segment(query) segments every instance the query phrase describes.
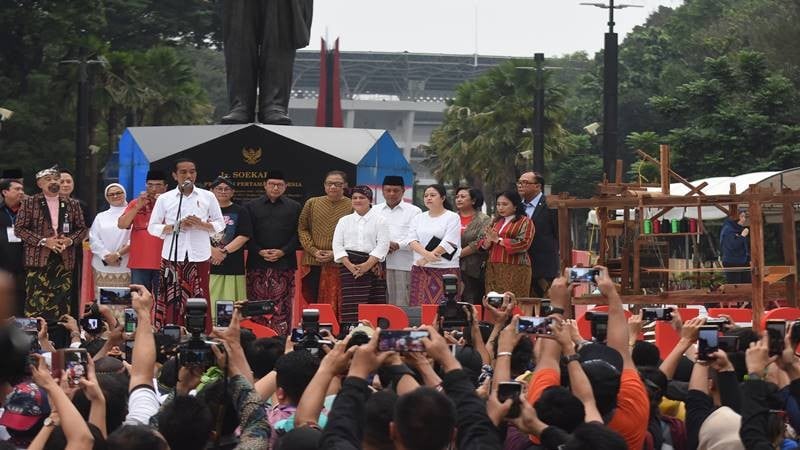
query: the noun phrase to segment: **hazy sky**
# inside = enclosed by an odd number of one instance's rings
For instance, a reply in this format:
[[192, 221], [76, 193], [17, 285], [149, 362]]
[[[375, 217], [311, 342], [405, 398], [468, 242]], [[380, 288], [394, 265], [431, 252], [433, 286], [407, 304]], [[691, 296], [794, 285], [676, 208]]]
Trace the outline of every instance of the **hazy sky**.
[[[476, 46], [476, 27], [477, 31], [477, 53], [484, 55], [525, 56], [541, 51], [548, 55], [560, 55], [580, 50], [592, 52], [599, 50], [603, 44], [603, 34], [607, 29], [608, 10], [578, 4], [583, 1], [608, 3], [606, 0], [318, 0], [314, 2], [314, 15], [310, 48], [319, 48], [319, 38], [327, 34], [331, 41], [339, 36], [342, 51], [403, 51], [433, 53], [474, 54]], [[648, 16], [661, 5], [675, 7], [681, 5], [683, 0], [616, 0], [616, 4], [625, 3], [642, 5], [644, 8], [628, 8], [615, 11], [616, 30], [621, 38], [635, 26], [643, 24]]]

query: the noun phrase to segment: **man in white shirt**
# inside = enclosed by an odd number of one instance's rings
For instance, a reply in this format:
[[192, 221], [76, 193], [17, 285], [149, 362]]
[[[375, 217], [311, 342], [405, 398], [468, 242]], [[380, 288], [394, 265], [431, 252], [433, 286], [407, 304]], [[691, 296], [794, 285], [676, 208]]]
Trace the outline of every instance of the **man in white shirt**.
[[398, 243], [406, 237], [411, 219], [422, 211], [411, 203], [403, 202], [403, 196], [405, 189], [404, 179], [400, 176], [389, 176], [385, 177], [383, 181], [382, 192], [385, 201], [375, 206], [374, 211], [384, 217], [389, 226], [390, 234], [390, 244], [389, 253], [386, 258], [386, 277], [388, 296], [387, 294], [388, 303], [398, 306], [408, 306], [410, 275], [413, 262], [413, 252], [406, 246], [402, 246]]
[[[198, 298], [209, 299], [209, 286], [211, 250], [209, 244], [210, 236], [225, 229], [225, 223], [216, 197], [210, 191], [195, 187], [197, 174], [196, 165], [193, 161], [186, 159], [179, 159], [175, 164], [172, 175], [178, 184], [176, 188], [161, 195], [156, 200], [148, 227], [148, 233], [164, 240], [161, 254], [162, 260], [162, 275], [161, 292], [157, 298], [155, 312], [155, 324], [158, 329], [166, 324], [184, 325], [186, 302], [188, 298]], [[209, 308], [206, 315], [206, 332], [211, 332], [211, 312]]]

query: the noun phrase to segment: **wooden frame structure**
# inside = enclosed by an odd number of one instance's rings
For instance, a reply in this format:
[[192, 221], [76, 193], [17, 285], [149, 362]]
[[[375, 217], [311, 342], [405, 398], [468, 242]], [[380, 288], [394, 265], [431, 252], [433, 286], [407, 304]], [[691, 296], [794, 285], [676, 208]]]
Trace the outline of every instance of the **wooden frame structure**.
[[[702, 192], [707, 183], [695, 186], [669, 168], [669, 146], [661, 146], [660, 162], [641, 151], [639, 156], [660, 166], [661, 192], [648, 192], [637, 184], [625, 184], [621, 182], [621, 161], [617, 162], [617, 179], [615, 183], [602, 182], [599, 186], [599, 195], [588, 199], [572, 198], [567, 192], [548, 199], [549, 208], [558, 209], [559, 243], [562, 269], [572, 266], [571, 254], [570, 209], [597, 208], [600, 234], [599, 264], [605, 265], [608, 259], [609, 209], [623, 210], [623, 230], [631, 225], [643, 228], [644, 211], [649, 208], [661, 209], [653, 218], [657, 218], [674, 208], [699, 208], [709, 206], [719, 209], [729, 216], [736, 216], [738, 204], [747, 204], [750, 218], [751, 284], [725, 285], [718, 291], [690, 290], [664, 292], [657, 295], [638, 295], [638, 280], [642, 271], [637, 250], [633, 252], [634, 268], [629, 267], [630, 248], [623, 248], [622, 265], [619, 275], [623, 280], [622, 302], [633, 304], [696, 304], [749, 301], [752, 305], [754, 327], [759, 327], [766, 300], [778, 297], [786, 298], [790, 306], [798, 306], [798, 284], [794, 205], [800, 202], [800, 190], [784, 189], [778, 193], [752, 184], [745, 193], [736, 194], [734, 188], [729, 195], [707, 195]], [[784, 266], [764, 266], [764, 205], [781, 205]], [[670, 196], [670, 178], [675, 178], [690, 189], [685, 196]], [[574, 298], [574, 304], [604, 304], [604, 297], [593, 296]], [[698, 272], [722, 272], [722, 268], [700, 268], [688, 270]], [[636, 291], [632, 292], [628, 287], [631, 274]], [[679, 269], [660, 269], [664, 272], [687, 272]], [[640, 212], [632, 222], [631, 210]], [[698, 234], [702, 231], [702, 220], [698, 220]], [[679, 233], [665, 236], [687, 235]]]

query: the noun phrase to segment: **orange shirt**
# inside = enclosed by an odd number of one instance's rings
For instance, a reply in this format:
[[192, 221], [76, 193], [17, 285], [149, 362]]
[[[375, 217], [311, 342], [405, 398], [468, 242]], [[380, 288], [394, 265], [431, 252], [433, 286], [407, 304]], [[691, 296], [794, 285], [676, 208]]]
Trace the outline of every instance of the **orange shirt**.
[[[556, 386], [560, 385], [560, 372], [554, 369], [546, 368], [535, 371], [531, 381], [528, 386], [527, 395], [527, 400], [529, 404], [533, 405], [541, 396], [544, 390], [552, 386]], [[535, 436], [530, 436], [531, 441], [537, 444], [541, 441]]]
[[611, 420], [608, 424], [609, 428], [620, 434], [625, 440], [630, 450], [638, 450], [642, 449], [647, 429], [650, 402], [644, 385], [636, 369], [623, 369], [621, 378], [620, 390], [617, 398], [617, 407]]

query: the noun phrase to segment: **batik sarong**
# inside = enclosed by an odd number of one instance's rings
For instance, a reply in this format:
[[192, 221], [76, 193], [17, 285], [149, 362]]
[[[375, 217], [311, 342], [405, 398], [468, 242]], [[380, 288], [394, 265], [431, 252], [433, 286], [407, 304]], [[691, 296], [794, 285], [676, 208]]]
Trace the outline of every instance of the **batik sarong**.
[[[383, 263], [377, 263], [370, 271], [356, 278], [344, 265], [340, 266], [341, 292], [341, 303], [337, 317], [340, 322], [358, 322], [358, 305], [363, 303], [386, 304], [386, 292], [385, 267]], [[348, 259], [355, 264], [360, 264], [366, 261], [369, 255], [360, 258], [352, 252], [348, 251]]]
[[292, 318], [292, 309], [295, 290], [295, 269], [287, 269], [283, 270], [267, 268], [268, 269], [256, 269], [247, 271], [247, 298], [254, 301], [259, 300], [271, 300], [275, 302], [275, 312], [271, 317], [265, 316], [249, 318], [257, 323], [270, 327], [280, 335], [286, 336], [294, 325]]
[[460, 268], [449, 268], [445, 269], [437, 268], [430, 268], [414, 265], [411, 271], [411, 278], [409, 302], [409, 306], [419, 306], [425, 304], [439, 304], [444, 298], [444, 294], [443, 275], [452, 274], [460, 277]]
[[155, 323], [157, 330], [167, 324], [185, 325], [186, 302], [190, 298], [201, 298], [207, 300], [207, 308], [205, 330], [208, 334], [211, 330], [211, 323], [212, 313], [209, 300], [209, 290], [210, 262], [180, 262], [176, 265], [173, 261], [161, 260], [161, 270], [162, 276], [161, 281], [160, 294], [156, 300], [155, 311]]
[[70, 313], [70, 308], [72, 288], [72, 272], [66, 268], [61, 257], [56, 252], [51, 252], [45, 266], [41, 268], [29, 268], [26, 275], [26, 292], [25, 315], [29, 317], [42, 317], [49, 321], [56, 321], [60, 316]]

